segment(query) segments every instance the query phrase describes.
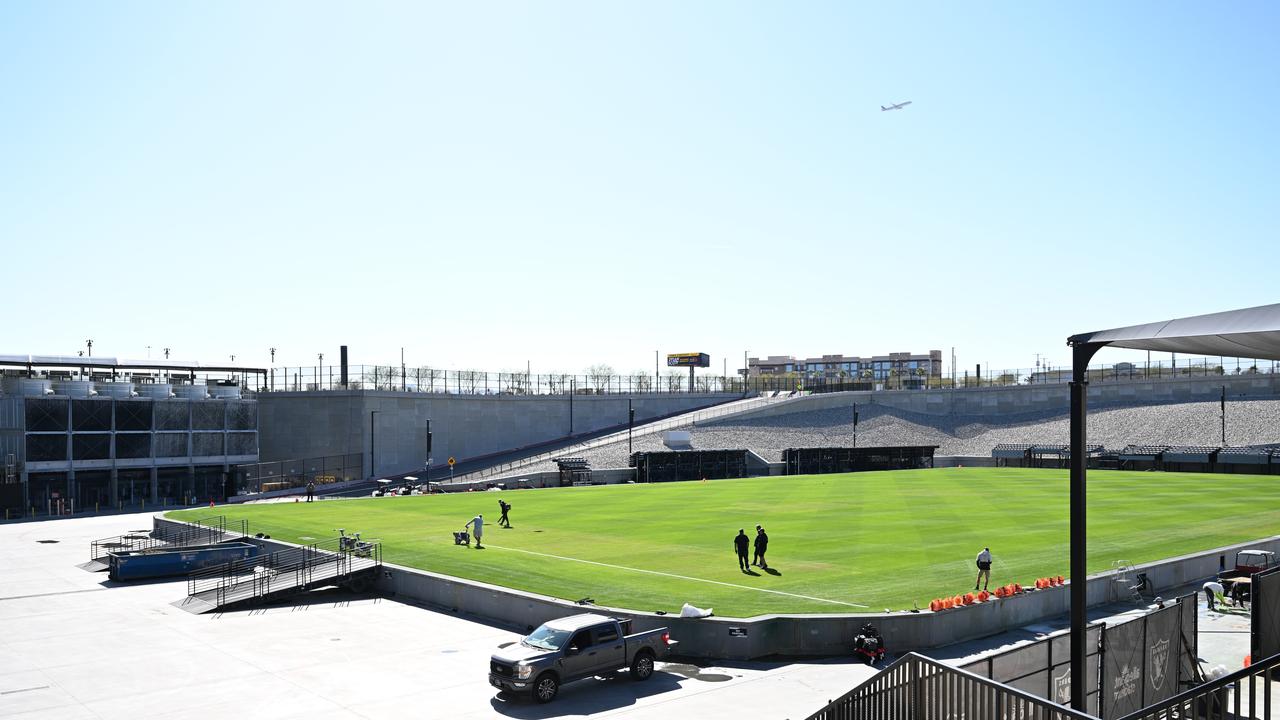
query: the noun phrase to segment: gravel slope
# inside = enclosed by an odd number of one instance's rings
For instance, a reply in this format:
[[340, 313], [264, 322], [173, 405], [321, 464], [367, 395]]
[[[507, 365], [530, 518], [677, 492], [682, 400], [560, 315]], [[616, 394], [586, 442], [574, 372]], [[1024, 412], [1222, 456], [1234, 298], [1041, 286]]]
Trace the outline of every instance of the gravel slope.
[[[1068, 418], [1065, 412], [996, 416], [930, 416], [864, 404], [859, 407], [858, 445], [938, 445], [937, 455], [966, 455], [989, 456], [994, 445], [1001, 443], [1067, 444], [1069, 440]], [[695, 448], [712, 449], [749, 448], [769, 461], [779, 461], [783, 449], [790, 447], [850, 446], [853, 429], [850, 410], [833, 409], [802, 412], [754, 420], [733, 420], [685, 428], [692, 433]], [[1128, 444], [1219, 445], [1222, 436], [1218, 402], [1189, 403], [1123, 407], [1092, 410], [1089, 415], [1089, 443], [1118, 449]], [[1227, 405], [1228, 445], [1280, 443], [1280, 400], [1234, 400]], [[595, 468], [626, 467], [628, 463], [626, 441], [582, 453]], [[658, 436], [635, 438], [634, 451], [665, 451]], [[524, 471], [556, 470], [555, 463], [545, 463]]]

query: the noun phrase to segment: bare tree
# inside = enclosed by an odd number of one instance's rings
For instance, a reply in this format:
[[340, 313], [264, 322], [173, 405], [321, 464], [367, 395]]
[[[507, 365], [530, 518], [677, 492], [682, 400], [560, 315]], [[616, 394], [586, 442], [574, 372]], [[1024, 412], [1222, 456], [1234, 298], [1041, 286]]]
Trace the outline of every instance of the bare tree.
[[457, 372], [459, 383], [466, 393], [471, 394], [476, 394], [476, 390], [482, 379], [483, 375], [480, 371], [472, 370], [462, 370]]
[[685, 375], [680, 371], [669, 371], [666, 376], [667, 392], [678, 392], [685, 386]]
[[643, 370], [636, 370], [631, 373], [629, 378], [632, 391], [641, 393], [650, 392], [653, 385], [653, 377]]
[[363, 378], [366, 384], [373, 389], [380, 390], [393, 390], [399, 388], [398, 378], [402, 375], [400, 368], [389, 366], [374, 366], [364, 371]]
[[616, 373], [612, 367], [606, 364], [596, 364], [587, 368], [586, 373], [589, 381], [597, 393], [603, 393]]

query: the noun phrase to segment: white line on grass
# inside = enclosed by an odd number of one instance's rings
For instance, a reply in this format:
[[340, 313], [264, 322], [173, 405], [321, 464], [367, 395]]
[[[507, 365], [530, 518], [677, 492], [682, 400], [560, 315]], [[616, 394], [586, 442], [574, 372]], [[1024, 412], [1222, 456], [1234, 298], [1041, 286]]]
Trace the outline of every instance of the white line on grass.
[[514, 548], [490, 545], [485, 547], [490, 547], [545, 557], [588, 564], [605, 567], [699, 582], [780, 595], [826, 603], [842, 605], [864, 609], [870, 607], [861, 604], [828, 599], [769, 589], [742, 585], [651, 570], [636, 568], [570, 557], [556, 555]]

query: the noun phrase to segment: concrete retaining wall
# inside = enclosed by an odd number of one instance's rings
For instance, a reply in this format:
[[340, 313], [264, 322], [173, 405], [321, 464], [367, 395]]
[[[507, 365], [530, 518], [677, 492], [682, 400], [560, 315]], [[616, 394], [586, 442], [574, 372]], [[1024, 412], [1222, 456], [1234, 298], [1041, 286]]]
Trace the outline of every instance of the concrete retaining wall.
[[[268, 392], [259, 396], [260, 457], [263, 462], [364, 452], [367, 475], [389, 474], [423, 466], [427, 458], [425, 429], [429, 418], [434, 439], [432, 454], [437, 465], [450, 455], [462, 460], [513, 450], [617, 426], [626, 426], [629, 400], [640, 422], [707, 407], [739, 398], [735, 395], [715, 394], [580, 395], [568, 396], [447, 395], [377, 391]], [[376, 466], [370, 469], [371, 434]]]
[[[721, 617], [690, 619], [617, 608], [578, 605], [573, 602], [406, 567], [388, 564], [376, 587], [381, 593], [420, 602], [448, 611], [466, 613], [519, 630], [527, 630], [553, 618], [594, 610], [633, 619], [638, 631], [667, 626], [680, 644], [680, 654], [689, 657], [744, 660], [768, 656], [797, 657], [849, 655], [851, 638], [865, 621], [876, 623], [892, 652], [922, 650], [988, 636], [1069, 612], [1069, 585], [941, 612], [807, 615], [767, 615], [744, 619]], [[1238, 549], [1262, 549], [1280, 553], [1280, 536], [1254, 541], [1137, 566], [1132, 573], [1146, 572], [1156, 592], [1181, 587], [1216, 574], [1221, 557], [1230, 566]], [[1092, 607], [1125, 598], [1129, 594], [1115, 579], [1114, 571], [1089, 577], [1088, 605]], [[157, 517], [157, 523], [177, 523]]]

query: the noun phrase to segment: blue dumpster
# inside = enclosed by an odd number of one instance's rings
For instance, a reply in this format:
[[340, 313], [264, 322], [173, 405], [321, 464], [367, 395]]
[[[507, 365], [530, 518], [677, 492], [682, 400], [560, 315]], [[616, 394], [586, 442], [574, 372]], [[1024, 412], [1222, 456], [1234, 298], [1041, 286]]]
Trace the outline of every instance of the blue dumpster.
[[184, 575], [196, 570], [233, 561], [255, 557], [259, 551], [258, 546], [244, 542], [227, 542], [218, 544], [167, 549], [161, 548], [146, 550], [113, 552], [109, 553], [109, 572], [112, 580], [134, 580], [169, 576]]

